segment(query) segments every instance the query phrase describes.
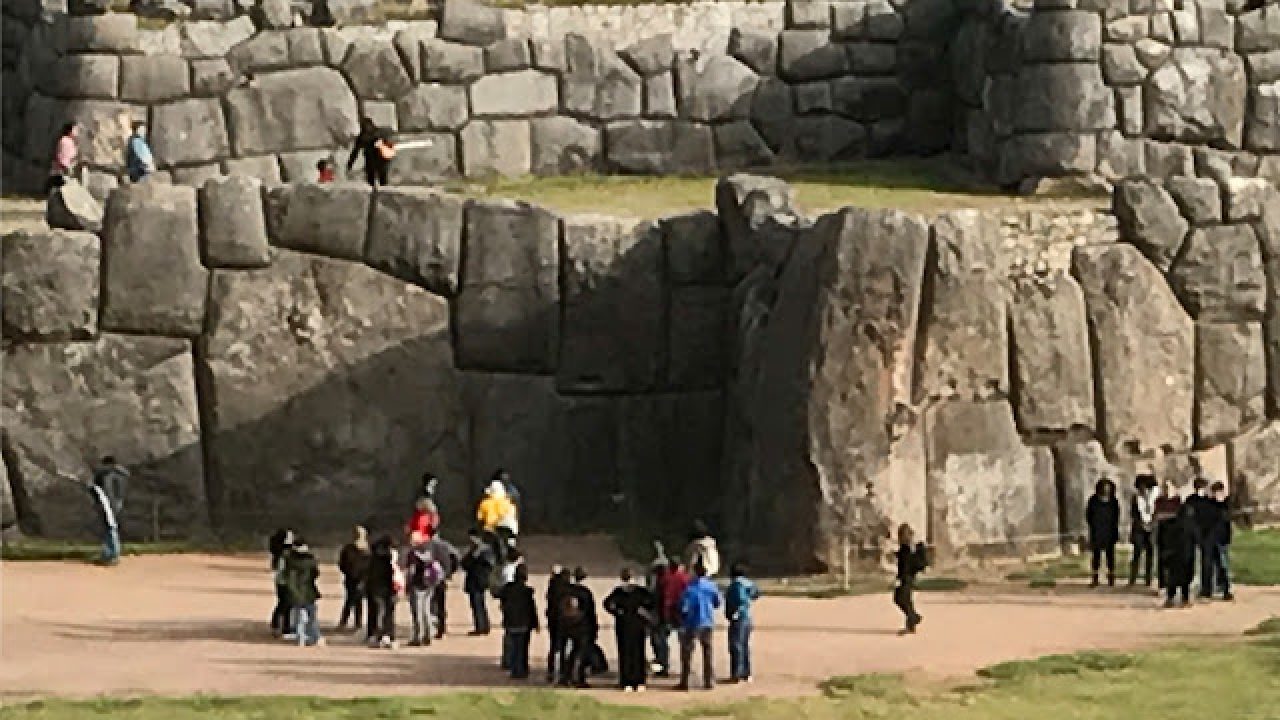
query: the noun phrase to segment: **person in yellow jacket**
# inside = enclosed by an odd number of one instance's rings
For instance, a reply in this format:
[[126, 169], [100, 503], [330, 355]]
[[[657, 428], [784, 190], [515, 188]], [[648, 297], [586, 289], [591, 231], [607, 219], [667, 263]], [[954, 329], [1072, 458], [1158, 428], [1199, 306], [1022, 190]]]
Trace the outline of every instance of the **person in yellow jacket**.
[[508, 496], [502, 483], [495, 481], [490, 484], [477, 508], [477, 520], [484, 533], [496, 533], [499, 527], [509, 524], [515, 516], [516, 508], [513, 502]]

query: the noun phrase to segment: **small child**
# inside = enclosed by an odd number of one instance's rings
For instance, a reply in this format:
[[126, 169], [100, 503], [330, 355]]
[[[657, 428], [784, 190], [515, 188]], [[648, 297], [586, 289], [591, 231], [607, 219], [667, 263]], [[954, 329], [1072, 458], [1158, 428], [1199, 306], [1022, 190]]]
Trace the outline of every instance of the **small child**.
[[503, 618], [504, 637], [503, 649], [511, 679], [526, 679], [529, 674], [529, 646], [531, 633], [540, 631], [535, 598], [533, 589], [528, 585], [528, 571], [526, 566], [522, 564], [516, 567], [512, 581], [503, 587], [500, 593], [500, 601]]
[[318, 161], [316, 166], [317, 170], [318, 182], [322, 184], [332, 183], [336, 181], [336, 172], [332, 162], [328, 159], [322, 159]]
[[324, 640], [320, 635], [317, 611], [317, 602], [321, 595], [317, 587], [318, 571], [317, 562], [303, 538], [297, 537], [290, 551], [284, 554], [284, 574], [292, 606], [296, 614], [296, 633], [299, 646], [324, 646]]
[[752, 679], [750, 640], [753, 628], [751, 606], [759, 596], [759, 590], [755, 583], [748, 579], [746, 567], [741, 563], [736, 563], [730, 568], [731, 580], [725, 595], [725, 604], [726, 616], [729, 622], [729, 648], [731, 673], [730, 682], [750, 683]]
[[915, 543], [913, 548], [914, 533], [909, 524], [903, 523], [898, 530], [899, 548], [896, 553], [897, 573], [893, 596], [893, 600], [903, 613], [905, 618], [905, 626], [900, 634], [913, 634], [924, 617], [915, 611], [913, 593], [916, 576], [928, 566], [926, 546], [922, 543]]
[[292, 625], [291, 618], [291, 605], [289, 593], [284, 574], [285, 564], [285, 556], [293, 543], [293, 532], [286, 528], [280, 528], [268, 538], [268, 546], [271, 557], [270, 565], [273, 575], [277, 601], [271, 615], [270, 624], [272, 634], [278, 638], [291, 634]]

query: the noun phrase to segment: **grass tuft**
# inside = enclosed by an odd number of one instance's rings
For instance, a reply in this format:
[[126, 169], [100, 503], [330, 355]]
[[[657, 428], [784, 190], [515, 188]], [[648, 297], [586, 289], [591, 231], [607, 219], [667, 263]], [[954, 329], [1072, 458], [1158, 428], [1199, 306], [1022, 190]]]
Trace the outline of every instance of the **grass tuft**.
[[1081, 652], [1072, 654], [1051, 655], [1028, 661], [1013, 661], [1001, 663], [977, 670], [977, 674], [981, 677], [999, 681], [1024, 680], [1028, 678], [1069, 675], [1078, 675], [1088, 672], [1097, 672], [1121, 670], [1131, 667], [1135, 662], [1135, 656], [1126, 654], [1091, 652]]
[[1280, 635], [1280, 616], [1274, 616], [1264, 620], [1254, 627], [1244, 632], [1245, 636], [1257, 636]]

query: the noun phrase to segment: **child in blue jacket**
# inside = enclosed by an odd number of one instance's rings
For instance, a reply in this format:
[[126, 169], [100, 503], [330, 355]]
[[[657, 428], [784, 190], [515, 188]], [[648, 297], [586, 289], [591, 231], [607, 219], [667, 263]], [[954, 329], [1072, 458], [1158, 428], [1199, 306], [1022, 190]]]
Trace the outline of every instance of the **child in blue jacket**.
[[735, 563], [731, 568], [731, 580], [725, 595], [725, 608], [729, 626], [728, 639], [731, 671], [730, 682], [750, 683], [752, 678], [750, 647], [750, 639], [753, 627], [751, 608], [753, 603], [759, 596], [759, 590], [755, 583], [746, 577], [747, 571], [743, 563]]

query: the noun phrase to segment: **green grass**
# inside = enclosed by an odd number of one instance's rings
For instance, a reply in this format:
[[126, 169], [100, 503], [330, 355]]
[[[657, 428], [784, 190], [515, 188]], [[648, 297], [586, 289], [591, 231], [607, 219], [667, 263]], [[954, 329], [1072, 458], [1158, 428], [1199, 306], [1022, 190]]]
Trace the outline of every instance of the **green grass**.
[[1280, 585], [1280, 528], [1273, 529], [1236, 531], [1230, 551], [1230, 561], [1234, 582], [1247, 585], [1263, 585], [1267, 586]]
[[[99, 559], [102, 545], [95, 543], [85, 543], [29, 538], [0, 544], [0, 560], [9, 561], [76, 561], [89, 562]], [[201, 543], [176, 541], [172, 542], [138, 543], [124, 543], [121, 548], [122, 556], [160, 555], [209, 552], [230, 552], [259, 549], [262, 543]]]
[[573, 693], [543, 691], [446, 694], [414, 698], [323, 699], [303, 697], [229, 698], [214, 697], [71, 700], [44, 700], [0, 709], [3, 720], [87, 720], [109, 717], [119, 720], [344, 720], [438, 718], [453, 720], [699, 720], [724, 717], [739, 720], [870, 720], [877, 717], [898, 720], [1026, 720], [1030, 718], [1085, 720], [1131, 720], [1138, 718], [1201, 720], [1206, 717], [1236, 720], [1271, 720], [1280, 706], [1280, 643], [1257, 641], [1190, 647], [1175, 647], [1129, 654], [1088, 652], [999, 664], [978, 672], [982, 679], [948, 687], [930, 686], [890, 674], [832, 678], [820, 686], [820, 696], [784, 699], [755, 698], [726, 704], [707, 704], [681, 709], [615, 706]]
[[1253, 628], [1245, 631], [1245, 636], [1274, 635], [1280, 635], [1280, 616], [1273, 616], [1261, 622]]

